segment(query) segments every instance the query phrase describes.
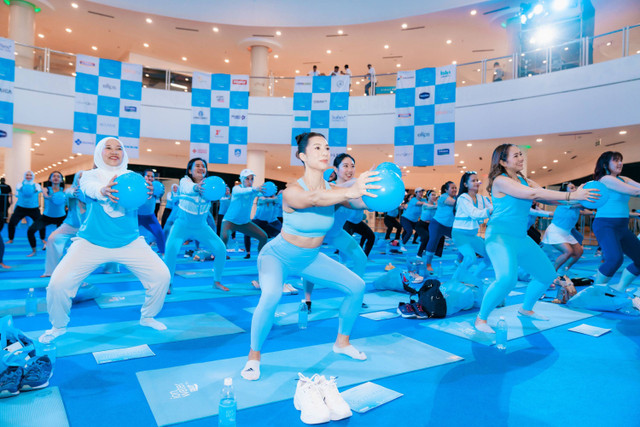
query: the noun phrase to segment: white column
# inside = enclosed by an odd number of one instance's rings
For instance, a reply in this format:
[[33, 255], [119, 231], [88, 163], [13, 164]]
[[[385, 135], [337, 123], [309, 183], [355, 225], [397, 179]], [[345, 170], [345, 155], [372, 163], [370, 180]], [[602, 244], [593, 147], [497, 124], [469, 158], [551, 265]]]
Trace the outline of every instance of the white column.
[[[268, 96], [268, 86], [269, 82], [268, 75], [268, 62], [269, 48], [261, 45], [254, 45], [250, 47], [251, 59], [251, 68], [250, 91], [250, 96]], [[263, 77], [261, 78], [255, 78], [257, 77]]]
[[[26, 2], [14, 1], [10, 3], [9, 20], [9, 25], [8, 38], [20, 43], [26, 44], [32, 46], [35, 44], [35, 13], [34, 6]], [[15, 57], [16, 67], [21, 67], [29, 69], [34, 69], [34, 55], [33, 48], [16, 45], [16, 52], [19, 54]]]
[[5, 152], [4, 166], [7, 183], [11, 186], [14, 192], [18, 184], [22, 182], [24, 173], [31, 168], [31, 148], [32, 138], [31, 133], [19, 130], [14, 128], [13, 133], [13, 146]]
[[254, 181], [254, 186], [258, 186], [262, 185], [265, 181], [265, 150], [257, 150], [251, 149], [247, 151], [247, 168], [252, 170], [256, 175]]

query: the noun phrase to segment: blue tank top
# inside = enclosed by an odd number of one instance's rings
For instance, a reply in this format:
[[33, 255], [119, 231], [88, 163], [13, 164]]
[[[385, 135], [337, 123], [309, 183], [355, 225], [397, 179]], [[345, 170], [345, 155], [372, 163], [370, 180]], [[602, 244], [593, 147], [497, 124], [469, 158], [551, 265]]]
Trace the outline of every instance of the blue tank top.
[[[332, 226], [334, 221], [334, 216], [335, 206], [318, 206], [302, 209], [298, 209], [291, 212], [283, 211], [283, 223], [282, 230], [289, 234], [305, 237], [320, 237], [325, 236]], [[310, 191], [301, 177], [297, 182], [306, 191]], [[325, 182], [326, 189], [331, 189], [329, 183]]]
[[80, 228], [83, 221], [85, 215], [81, 215], [79, 205], [79, 199], [75, 196], [71, 190], [66, 193], [68, 198], [68, 211], [64, 223], [72, 227], [76, 228]]
[[386, 215], [392, 217], [397, 217], [399, 213], [399, 209], [397, 208], [390, 211], [386, 212]]
[[426, 205], [422, 205], [422, 209], [420, 217], [420, 220], [424, 222], [430, 222], [433, 218], [435, 214], [436, 210], [432, 206], [428, 206], [425, 204]]
[[219, 210], [219, 215], [225, 215], [229, 207], [231, 201], [230, 197], [225, 196], [220, 199]]
[[39, 203], [38, 195], [39, 191], [38, 188], [38, 184], [31, 182], [23, 181], [22, 186], [17, 191], [18, 202], [16, 202], [16, 206], [27, 208], [39, 208]]
[[[629, 200], [631, 196], [629, 195], [618, 192], [609, 188], [609, 198], [605, 204], [597, 209], [595, 218], [629, 218]], [[620, 180], [624, 182], [623, 178], [617, 177]]]
[[273, 199], [258, 198], [256, 210], [253, 218], [259, 220], [270, 222], [273, 216], [273, 212], [275, 208], [275, 200]]
[[[59, 218], [65, 216], [66, 212], [65, 208], [67, 203], [66, 195], [62, 189], [58, 192], [65, 194], [65, 201], [60, 204], [54, 204], [51, 198], [44, 198], [44, 210], [43, 215], [53, 218]], [[48, 192], [51, 197], [54, 193], [52, 187], [49, 187]]]
[[144, 204], [138, 209], [138, 216], [149, 215], [153, 215], [155, 210], [156, 200], [156, 198], [152, 196], [151, 198], [146, 200]]
[[[343, 230], [344, 225], [349, 218], [351, 218], [354, 211], [353, 210], [341, 205], [338, 205], [335, 210], [333, 226], [331, 228], [325, 235], [325, 240], [334, 238], [336, 236]], [[362, 211], [356, 211], [362, 216]]]
[[78, 236], [86, 240], [95, 245], [108, 248], [117, 248], [125, 246], [132, 242], [139, 237], [137, 210], [127, 210], [124, 216], [113, 218], [106, 213], [100, 203], [94, 200], [86, 200], [87, 210], [86, 218], [78, 232]]
[[442, 225], [448, 227], [452, 227], [454, 220], [454, 206], [447, 205], [445, 202], [449, 195], [445, 193], [438, 198], [437, 204], [437, 208], [433, 218], [435, 220]]
[[231, 222], [238, 225], [247, 224], [251, 219], [251, 212], [254, 198], [258, 195], [258, 191], [252, 188], [248, 188], [241, 186], [237, 186], [233, 188], [229, 207], [224, 216], [224, 220]]
[[552, 224], [564, 230], [569, 231], [575, 226], [579, 217], [580, 213], [580, 208], [571, 206], [559, 205], [555, 210], [554, 215], [552, 220]]
[[402, 216], [411, 221], [416, 223], [420, 217], [422, 207], [416, 203], [419, 201], [417, 197], [413, 197], [409, 202], [405, 211]]
[[[532, 202], [528, 199], [520, 199], [507, 194], [499, 198], [492, 196], [493, 212], [488, 222], [487, 233], [508, 234], [518, 237], [526, 237], [529, 212]], [[528, 186], [527, 181], [522, 177], [518, 176], [519, 180], [522, 185]]]

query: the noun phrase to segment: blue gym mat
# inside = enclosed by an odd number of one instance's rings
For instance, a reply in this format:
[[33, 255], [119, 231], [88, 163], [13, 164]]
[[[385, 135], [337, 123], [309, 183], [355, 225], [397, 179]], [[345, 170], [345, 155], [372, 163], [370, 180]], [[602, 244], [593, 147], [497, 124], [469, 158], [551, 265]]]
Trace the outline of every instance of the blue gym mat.
[[[215, 275], [214, 269], [212, 268], [210, 269], [204, 269], [187, 271], [187, 270], [180, 271], [176, 271], [175, 274], [185, 278], [193, 279], [196, 278], [213, 278]], [[257, 272], [257, 265], [242, 267], [226, 267], [223, 273], [223, 277], [229, 276], [244, 275], [255, 275], [257, 279], [258, 270]]]
[[[18, 316], [25, 316], [26, 312], [25, 299], [17, 299], [13, 300], [0, 300], [0, 318], [7, 315]], [[46, 298], [38, 298], [37, 303], [37, 313], [47, 313], [47, 307]]]
[[[20, 278], [4, 279], [0, 285], [0, 290], [15, 290], [32, 288], [47, 288], [50, 278], [48, 277], [33, 277], [31, 278]], [[139, 282], [135, 275], [131, 273], [120, 273], [104, 274], [96, 273], [89, 276], [83, 281], [92, 284], [128, 282]]]
[[63, 402], [58, 387], [49, 387], [44, 389], [20, 393], [19, 395], [0, 400], [0, 426], [31, 427], [68, 427], [69, 424]]
[[[507, 339], [511, 340], [595, 316], [601, 313], [585, 310], [568, 309], [564, 305], [541, 302], [537, 302], [534, 311], [550, 319], [545, 321], [533, 320], [516, 314], [522, 304], [511, 305], [493, 310], [488, 319], [489, 324], [494, 330], [500, 316], [504, 316], [508, 327]], [[474, 326], [477, 311], [459, 316], [421, 323], [421, 325], [461, 337], [488, 346], [495, 344], [495, 334], [488, 334], [477, 331]]]
[[[204, 313], [191, 315], [157, 318], [169, 328], [164, 331], [158, 331], [148, 327], [140, 326], [139, 320], [73, 327], [67, 328], [67, 333], [59, 337], [54, 341], [57, 348], [57, 356], [61, 357], [134, 346], [145, 344], [157, 344], [239, 333], [245, 331], [216, 313]], [[35, 341], [45, 330], [24, 332]]]
[[[409, 298], [408, 294], [394, 292], [392, 291], [381, 291], [383, 292], [370, 293], [364, 294], [364, 302], [369, 306], [366, 308], [362, 308], [361, 313], [375, 312], [383, 310], [396, 309], [400, 302], [408, 302]], [[332, 298], [312, 300], [312, 311], [308, 317], [308, 321], [323, 320], [338, 317], [340, 307], [345, 297], [336, 297]], [[281, 326], [298, 323], [298, 310], [300, 306], [300, 302], [291, 303], [279, 304], [276, 310], [276, 316], [274, 323]], [[254, 313], [255, 307], [244, 308], [251, 313]]]
[[[215, 288], [211, 285], [180, 287], [174, 287], [171, 294], [168, 294], [165, 299], [165, 303], [230, 297], [254, 295], [259, 295], [261, 291], [250, 285], [243, 285], [234, 284], [229, 286], [229, 291], [223, 291]], [[135, 306], [140, 306], [144, 303], [145, 295], [144, 289], [138, 290], [104, 293], [94, 301], [102, 308], [109, 308]]]
[[247, 360], [246, 356], [229, 359], [140, 372], [136, 374], [158, 425], [163, 426], [210, 416], [217, 415], [219, 395], [225, 377], [232, 377], [237, 400], [238, 410], [293, 398], [296, 387], [297, 372], [301, 372], [309, 377], [316, 373], [327, 376], [337, 376], [339, 388], [377, 379], [460, 361], [460, 357], [397, 333], [353, 340], [353, 345], [368, 355], [368, 361], [357, 361], [332, 352], [332, 343], [311, 346], [262, 354], [261, 379], [257, 381], [248, 381], [241, 378], [240, 372]]

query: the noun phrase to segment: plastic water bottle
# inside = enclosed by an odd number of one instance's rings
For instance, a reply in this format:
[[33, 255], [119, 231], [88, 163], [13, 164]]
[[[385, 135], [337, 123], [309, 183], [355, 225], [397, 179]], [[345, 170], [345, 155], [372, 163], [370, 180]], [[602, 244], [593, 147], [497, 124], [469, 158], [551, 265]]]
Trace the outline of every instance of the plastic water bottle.
[[42, 352], [48, 356], [52, 364], [55, 363], [57, 350], [56, 346], [52, 341], [51, 343], [45, 344], [42, 345]]
[[306, 303], [306, 300], [303, 299], [301, 302], [298, 313], [298, 325], [299, 329], [305, 329], [307, 328], [308, 320], [308, 307]]
[[497, 324], [496, 331], [496, 348], [500, 351], [505, 351], [507, 343], [507, 324], [505, 320], [504, 316], [500, 316], [500, 318]]
[[37, 311], [37, 297], [36, 299], [34, 288], [29, 288], [26, 299], [25, 304], [26, 317], [32, 317], [36, 315]]
[[219, 406], [219, 427], [236, 427], [236, 418], [237, 404], [231, 378], [225, 378], [224, 382], [224, 386], [221, 391]]
[[443, 270], [442, 261], [439, 261], [438, 264], [437, 270], [437, 274], [438, 278], [441, 278], [443, 274]]

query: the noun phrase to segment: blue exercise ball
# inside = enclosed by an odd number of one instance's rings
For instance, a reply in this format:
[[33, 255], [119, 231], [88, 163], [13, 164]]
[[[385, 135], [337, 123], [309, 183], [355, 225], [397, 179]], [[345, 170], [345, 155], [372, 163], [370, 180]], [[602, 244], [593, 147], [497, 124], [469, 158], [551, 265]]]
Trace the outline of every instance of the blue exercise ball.
[[221, 199], [225, 194], [226, 189], [226, 185], [223, 179], [217, 176], [212, 176], [205, 178], [202, 185], [203, 189], [203, 197], [208, 201], [217, 201]]
[[401, 177], [402, 176], [402, 172], [399, 166], [398, 167], [395, 163], [389, 162], [384, 162], [377, 166], [376, 170], [380, 171], [381, 170], [385, 169], [390, 170], [394, 172], [399, 176]]
[[397, 208], [403, 201], [405, 193], [405, 185], [400, 176], [394, 171], [389, 169], [378, 170], [378, 176], [382, 180], [371, 183], [382, 187], [378, 189], [372, 189], [367, 192], [377, 195], [377, 197], [362, 196], [362, 198], [369, 210], [380, 212], [386, 212]]
[[56, 205], [62, 205], [65, 203], [66, 197], [63, 191], [59, 191], [54, 193], [53, 193], [51, 197], [51, 202]]
[[333, 168], [328, 168], [330, 169], [325, 170], [323, 174], [323, 177], [325, 181], [329, 182], [332, 175], [335, 171]]
[[263, 186], [264, 188], [263, 195], [267, 197], [270, 197], [275, 196], [278, 190], [276, 185], [272, 182], [265, 182]]
[[165, 186], [159, 181], [153, 181], [153, 195], [158, 198], [163, 196], [165, 192]]
[[21, 191], [22, 194], [26, 196], [32, 195], [36, 193], [36, 189], [35, 184], [31, 183], [27, 183], [22, 186], [20, 191]]
[[598, 181], [588, 181], [584, 186], [584, 188], [589, 189], [597, 189], [600, 193], [600, 198], [593, 202], [587, 201], [581, 201], [580, 203], [585, 207], [589, 209], [596, 209], [604, 205], [608, 201], [609, 197], [609, 189], [602, 183]]
[[149, 197], [146, 180], [139, 174], [132, 172], [128, 172], [119, 176], [115, 180], [116, 184], [112, 188], [119, 192], [112, 194], [119, 199], [118, 204], [128, 210], [132, 210], [137, 209], [143, 205]]

